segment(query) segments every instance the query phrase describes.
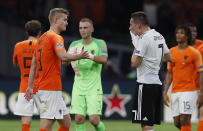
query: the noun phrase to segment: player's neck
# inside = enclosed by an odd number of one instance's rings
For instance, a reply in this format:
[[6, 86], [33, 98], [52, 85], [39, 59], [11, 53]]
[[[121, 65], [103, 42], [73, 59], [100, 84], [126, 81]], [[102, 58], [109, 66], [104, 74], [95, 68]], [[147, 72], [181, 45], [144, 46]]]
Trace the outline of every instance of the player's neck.
[[93, 39], [94, 38], [90, 37], [86, 39], [83, 39], [83, 45], [86, 46], [90, 44], [92, 41]]
[[187, 48], [188, 46], [187, 42], [183, 42], [185, 43], [178, 43], [178, 48], [179, 50], [183, 50]]
[[194, 46], [195, 46], [196, 40], [197, 39], [195, 39], [191, 41], [191, 45]]
[[33, 36], [29, 36], [28, 39], [29, 40], [36, 40], [37, 38]]
[[141, 32], [141, 35], [150, 30], [151, 28], [148, 26], [145, 27], [144, 25]]
[[54, 31], [56, 34], [60, 34], [61, 32], [57, 29], [59, 28], [56, 28], [53, 24], [50, 28], [50, 30]]

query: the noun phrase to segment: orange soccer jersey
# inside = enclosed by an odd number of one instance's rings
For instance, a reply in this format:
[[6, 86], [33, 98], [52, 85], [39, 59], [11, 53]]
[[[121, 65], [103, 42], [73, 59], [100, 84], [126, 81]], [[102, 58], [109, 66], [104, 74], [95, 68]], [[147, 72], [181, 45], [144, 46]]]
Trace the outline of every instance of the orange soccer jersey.
[[[194, 46], [200, 53], [202, 57], [202, 61], [203, 59], [203, 41], [201, 40], [196, 40], [196, 42]], [[194, 76], [197, 90], [201, 89], [200, 88], [199, 84], [199, 80], [197, 72], [195, 72]]]
[[62, 37], [54, 32], [55, 31], [49, 30], [51, 31], [46, 32], [39, 38], [36, 49], [35, 55], [37, 59], [37, 65], [39, 78], [38, 85], [38, 89], [41, 90], [62, 90], [61, 75], [61, 61], [59, 57], [58, 57], [56, 53], [61, 50], [65, 50], [64, 45], [64, 41]]
[[196, 89], [195, 80], [193, 77], [195, 72], [198, 71], [203, 71], [203, 69], [201, 55], [198, 50], [190, 46], [184, 50], [180, 51], [178, 48], [178, 46], [171, 48], [170, 51], [171, 54], [173, 59], [173, 62], [169, 62], [168, 65], [168, 70], [172, 70], [173, 78], [173, 84], [172, 93], [179, 92], [191, 91], [195, 91]]
[[[34, 41], [29, 40], [25, 40], [25, 41], [20, 42], [15, 45], [13, 57], [13, 63], [15, 63], [19, 66], [21, 74], [21, 79], [19, 92], [22, 93], [24, 93], [26, 90], [28, 86], [28, 81], [30, 69], [32, 59], [34, 51], [36, 46], [36, 41], [38, 40], [32, 40]], [[37, 88], [36, 84], [37, 86], [37, 80], [35, 79], [34, 93], [36, 93]]]

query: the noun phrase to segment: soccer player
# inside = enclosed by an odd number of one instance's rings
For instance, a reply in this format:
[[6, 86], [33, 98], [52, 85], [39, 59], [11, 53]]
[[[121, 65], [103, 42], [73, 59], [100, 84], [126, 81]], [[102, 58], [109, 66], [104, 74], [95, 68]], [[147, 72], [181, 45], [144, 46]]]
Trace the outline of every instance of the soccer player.
[[[203, 61], [203, 41], [201, 40], [196, 39], [197, 35], [197, 30], [196, 26], [192, 24], [188, 24], [187, 26], [189, 27], [192, 35], [192, 38], [191, 45], [198, 50], [199, 50], [200, 54], [201, 52], [202, 59]], [[198, 125], [198, 131], [202, 131], [203, 129], [203, 108], [200, 108], [200, 119]], [[194, 76], [195, 77], [197, 90], [199, 96], [199, 91], [200, 89], [198, 75], [196, 72]], [[200, 96], [201, 98], [201, 93]]]
[[169, 50], [162, 35], [153, 29], [150, 29], [146, 13], [138, 11], [140, 12], [135, 12], [131, 14], [130, 25], [129, 29], [132, 37], [136, 36], [137, 40], [134, 41], [134, 37], [133, 39], [134, 51], [132, 55], [131, 62], [132, 68], [137, 68], [137, 83], [134, 101], [134, 104], [132, 112], [133, 116], [132, 121], [134, 123], [141, 123], [142, 131], [153, 131], [153, 124], [160, 124], [161, 105], [162, 91], [162, 84], [159, 78], [158, 73], [159, 72], [161, 63], [164, 57], [166, 61], [171, 61]]
[[103, 94], [101, 80], [101, 76], [102, 64], [106, 63], [108, 54], [107, 53], [107, 49], [105, 41], [103, 40], [92, 37], [92, 33], [94, 32], [93, 21], [87, 18], [82, 18], [79, 23], [79, 31], [82, 38], [83, 39], [72, 42], [69, 48], [69, 52], [72, 53], [76, 54], [80, 51], [83, 46], [84, 50], [88, 51], [90, 57], [87, 59], [78, 60], [71, 63], [72, 66], [75, 72], [75, 76], [72, 93], [72, 98], [70, 112], [71, 114], [75, 114], [76, 130], [77, 131], [85, 131], [85, 125], [84, 125], [86, 113], [88, 113], [90, 123], [94, 126], [95, 130], [96, 131], [105, 131], [105, 127], [103, 123], [102, 123], [100, 119], [100, 115], [102, 114], [102, 108], [103, 100], [102, 98]]
[[[24, 97], [26, 89], [27, 89], [28, 85], [28, 80], [30, 69], [32, 58], [35, 48], [37, 40], [39, 37], [41, 33], [41, 24], [39, 21], [35, 20], [30, 20], [32, 21], [28, 21], [25, 25], [26, 32], [28, 36], [28, 40], [25, 40], [16, 44], [14, 50], [13, 59], [13, 63], [14, 65], [19, 67], [20, 68], [21, 76], [21, 80], [19, 93], [18, 98], [15, 109], [14, 114], [17, 115], [21, 116], [22, 126], [22, 131], [30, 131], [30, 126], [32, 119], [34, 104], [33, 99], [28, 102]], [[36, 91], [36, 89], [34, 92], [35, 95]]]
[[197, 90], [195, 82], [194, 73], [198, 72], [200, 77], [199, 82], [200, 80], [200, 86], [202, 86], [202, 70], [203, 72], [202, 60], [200, 52], [191, 46], [191, 32], [189, 28], [185, 25], [180, 25], [175, 29], [176, 39], [178, 45], [170, 49], [170, 52], [172, 56], [173, 60], [173, 61], [168, 63], [168, 70], [166, 76], [166, 81], [165, 88], [163, 93], [164, 101], [165, 105], [169, 106], [169, 99], [167, 93], [170, 86], [173, 81], [171, 100], [171, 108], [174, 121], [174, 125], [182, 131], [191, 131], [190, 123], [191, 117], [192, 114], [195, 108], [196, 102], [196, 94], [197, 96], [196, 90]]
[[[187, 24], [187, 25], [190, 29], [192, 37], [191, 41], [191, 45], [199, 51], [202, 57], [202, 61], [203, 59], [203, 41], [196, 38], [197, 36], [197, 29], [195, 25], [191, 24]], [[199, 89], [200, 89], [199, 85], [198, 74], [196, 71], [194, 75], [196, 81], [196, 85], [198, 94], [199, 94]]]
[[62, 96], [61, 69], [61, 60], [68, 61], [88, 58], [89, 54], [82, 48], [80, 53], [76, 55], [72, 55], [66, 52], [64, 45], [64, 40], [60, 33], [66, 30], [66, 26], [68, 25], [67, 21], [68, 19], [69, 13], [66, 9], [60, 8], [51, 9], [49, 15], [50, 29], [41, 36], [38, 40], [35, 53], [35, 56], [33, 56], [30, 72], [28, 83], [28, 88], [27, 88], [25, 96], [28, 101], [32, 98], [33, 92], [33, 86], [34, 78], [36, 73], [36, 69], [39, 76], [38, 85], [38, 94], [40, 101], [40, 131], [47, 131], [51, 130], [56, 119], [59, 122], [60, 126], [57, 131], [68, 131], [70, 126], [71, 119]]

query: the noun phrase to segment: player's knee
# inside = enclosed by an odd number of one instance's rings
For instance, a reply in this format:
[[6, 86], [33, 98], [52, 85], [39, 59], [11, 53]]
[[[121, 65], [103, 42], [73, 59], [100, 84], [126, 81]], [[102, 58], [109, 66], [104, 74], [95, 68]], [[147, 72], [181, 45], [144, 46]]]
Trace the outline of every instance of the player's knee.
[[180, 126], [180, 122], [176, 121], [174, 121], [174, 125], [178, 128], [180, 129], [181, 125]]
[[33, 117], [27, 116], [22, 116], [21, 119], [22, 123], [25, 124], [31, 124], [32, 118]]
[[187, 116], [185, 115], [186, 116], [181, 116], [180, 118], [180, 122], [181, 126], [186, 126], [190, 124], [190, 119], [188, 115]]
[[83, 116], [79, 115], [75, 115], [75, 120], [76, 124], [83, 124], [85, 119]]
[[89, 120], [92, 125], [97, 126], [99, 124], [100, 120], [101, 119], [97, 116], [93, 116], [95, 117], [89, 117]]

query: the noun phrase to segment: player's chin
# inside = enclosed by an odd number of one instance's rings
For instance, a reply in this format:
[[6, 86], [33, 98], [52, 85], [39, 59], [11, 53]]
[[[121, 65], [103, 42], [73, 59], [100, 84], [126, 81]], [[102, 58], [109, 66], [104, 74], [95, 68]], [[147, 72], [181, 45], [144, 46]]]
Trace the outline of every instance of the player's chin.
[[61, 29], [63, 30], [61, 31], [66, 31], [66, 27], [65, 27]]

